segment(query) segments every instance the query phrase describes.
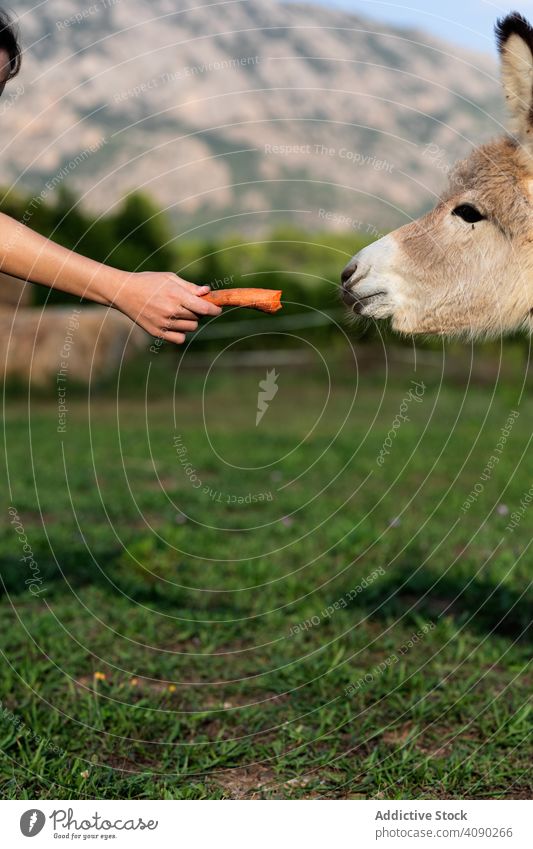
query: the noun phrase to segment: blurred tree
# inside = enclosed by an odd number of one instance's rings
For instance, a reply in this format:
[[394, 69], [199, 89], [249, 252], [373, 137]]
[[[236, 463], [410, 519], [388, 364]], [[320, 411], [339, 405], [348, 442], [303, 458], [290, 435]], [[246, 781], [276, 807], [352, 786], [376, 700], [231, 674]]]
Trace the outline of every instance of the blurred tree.
[[175, 271], [177, 260], [176, 251], [172, 244], [169, 228], [163, 214], [147, 196], [136, 191], [128, 196], [116, 215], [109, 221], [116, 245], [109, 258], [110, 263], [126, 270], [135, 271], [151, 270], [156, 271]]
[[220, 288], [225, 282], [230, 283], [226, 278], [231, 278], [231, 273], [224, 263], [223, 254], [221, 250], [221, 245], [212, 241], [207, 241], [203, 247], [203, 257], [201, 263], [201, 277], [196, 281], [200, 284], [210, 285], [214, 288]]

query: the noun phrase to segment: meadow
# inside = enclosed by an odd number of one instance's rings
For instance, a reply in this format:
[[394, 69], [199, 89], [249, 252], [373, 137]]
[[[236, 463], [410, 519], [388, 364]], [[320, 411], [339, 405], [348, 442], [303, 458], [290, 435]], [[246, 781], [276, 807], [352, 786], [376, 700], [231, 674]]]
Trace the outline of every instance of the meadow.
[[321, 347], [318, 366], [276, 365], [278, 391], [256, 426], [258, 387], [266, 369], [224, 368], [222, 353], [210, 368], [184, 369], [179, 360], [145, 358], [142, 371], [125, 371], [113, 385], [71, 395], [65, 431], [58, 434], [53, 392], [5, 398], [2, 478], [8, 481], [0, 540], [1, 622], [0, 792], [3, 798], [210, 798], [522, 798], [531, 796], [531, 506], [530, 442], [533, 401], [516, 367], [505, 380], [473, 380], [467, 366], [462, 377], [447, 375], [448, 360], [364, 363]]

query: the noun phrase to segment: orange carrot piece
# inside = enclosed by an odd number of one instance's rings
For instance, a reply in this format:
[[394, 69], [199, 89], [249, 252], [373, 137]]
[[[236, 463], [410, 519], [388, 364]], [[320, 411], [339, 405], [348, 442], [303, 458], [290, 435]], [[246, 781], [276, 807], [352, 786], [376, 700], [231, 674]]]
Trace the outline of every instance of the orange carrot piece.
[[253, 308], [268, 313], [274, 313], [282, 308], [281, 301], [282, 290], [276, 290], [253, 288], [236, 288], [214, 291], [203, 296], [205, 299], [218, 306], [232, 306]]

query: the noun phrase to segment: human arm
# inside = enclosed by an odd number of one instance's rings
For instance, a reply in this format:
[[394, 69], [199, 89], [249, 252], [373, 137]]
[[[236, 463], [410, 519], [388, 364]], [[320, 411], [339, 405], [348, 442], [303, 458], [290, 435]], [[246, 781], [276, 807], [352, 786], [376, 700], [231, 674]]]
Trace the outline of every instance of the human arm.
[[185, 341], [185, 333], [196, 329], [199, 316], [218, 315], [221, 309], [199, 296], [210, 291], [208, 286], [200, 287], [183, 280], [171, 272], [147, 272], [133, 273], [120, 270], [80, 255], [38, 234], [23, 224], [0, 212], [0, 270], [10, 275], [117, 308], [152, 335], [177, 343]]

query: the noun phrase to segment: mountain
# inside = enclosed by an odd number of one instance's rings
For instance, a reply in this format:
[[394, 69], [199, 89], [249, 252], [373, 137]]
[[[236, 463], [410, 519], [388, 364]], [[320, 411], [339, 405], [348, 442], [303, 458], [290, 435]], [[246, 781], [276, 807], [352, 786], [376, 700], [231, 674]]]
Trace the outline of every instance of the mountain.
[[0, 104], [2, 128], [2, 184], [10, 190], [34, 192], [37, 204], [63, 184], [82, 196], [85, 207], [105, 214], [133, 189], [149, 192], [171, 215], [177, 233], [201, 237], [221, 232], [262, 233], [290, 222], [309, 230], [338, 229], [374, 235], [427, 209], [444, 184], [448, 165], [478, 142], [499, 132], [503, 109], [495, 64], [490, 57], [471, 53], [414, 30], [398, 29], [337, 10], [311, 5], [277, 3], [272, 0], [228, 0], [212, 3], [187, 0], [185, 10], [170, 0], [97, 0], [81, 9], [77, 0], [61, 0], [40, 4], [19, 0], [17, 10], [26, 53], [21, 76], [9, 84]]

